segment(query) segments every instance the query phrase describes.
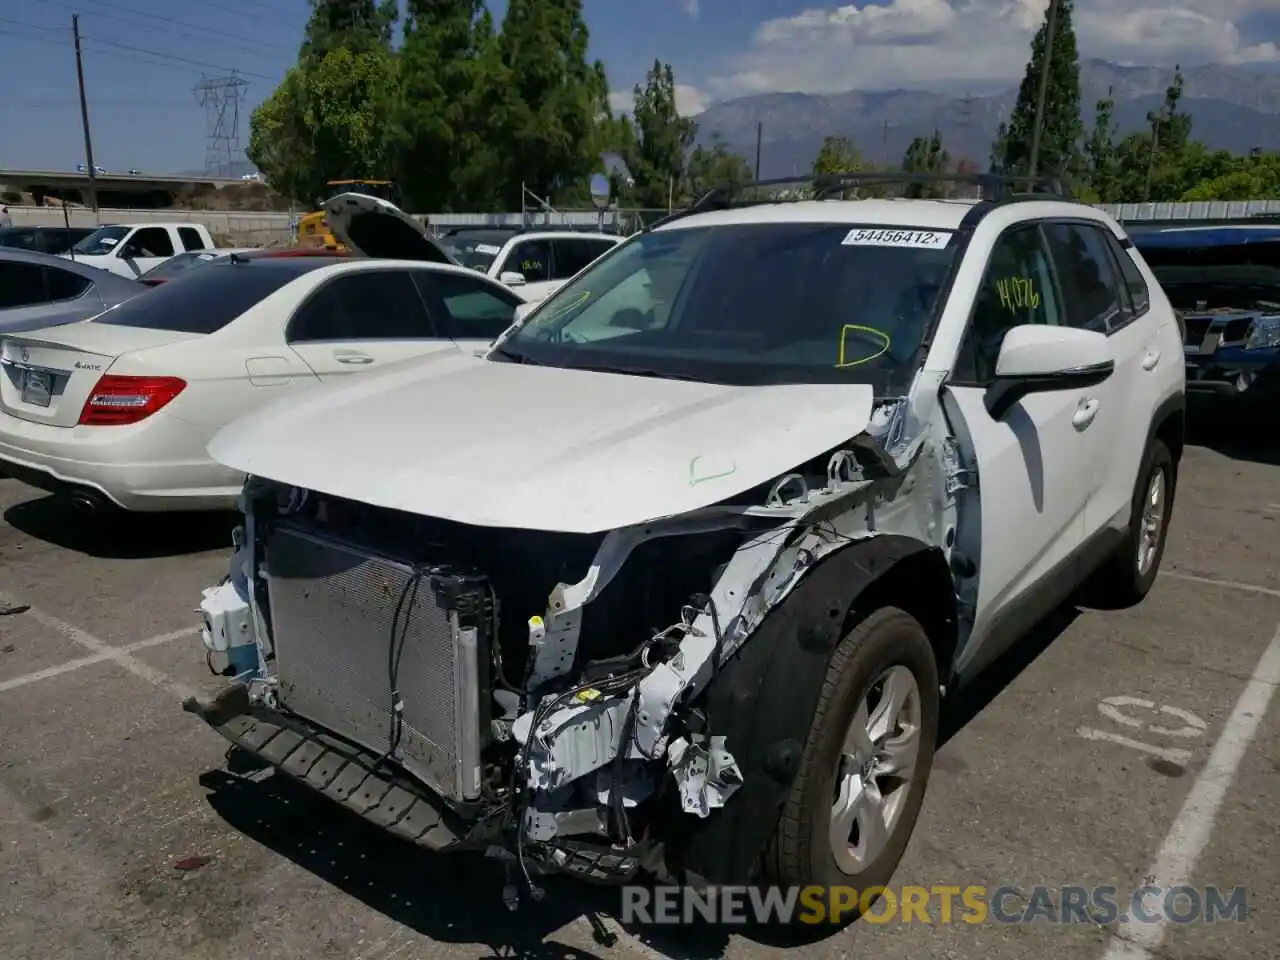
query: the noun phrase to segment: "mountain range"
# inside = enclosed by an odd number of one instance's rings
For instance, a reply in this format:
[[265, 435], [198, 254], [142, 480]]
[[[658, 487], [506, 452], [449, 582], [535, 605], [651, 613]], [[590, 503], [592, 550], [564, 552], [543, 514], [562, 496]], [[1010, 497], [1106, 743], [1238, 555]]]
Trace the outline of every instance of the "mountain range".
[[[856, 90], [834, 94], [777, 93], [754, 95], [715, 103], [694, 118], [698, 125], [698, 142], [706, 145], [717, 132], [731, 148], [754, 163], [758, 123], [761, 127], [760, 176], [767, 178], [806, 173], [826, 136], [847, 136], [872, 163], [898, 163], [912, 139], [938, 131], [953, 159], [970, 159], [985, 168], [999, 123], [1008, 117], [1017, 99], [1017, 86], [1001, 90], [978, 90], [960, 99], [949, 93], [918, 89]], [[1179, 108], [1193, 116], [1192, 137], [1214, 148], [1244, 154], [1257, 147], [1270, 151], [1280, 149], [1280, 65], [1249, 66], [1206, 65], [1184, 68], [1184, 94]], [[1125, 66], [1091, 58], [1080, 63], [1082, 113], [1086, 129], [1093, 124], [1095, 103], [1111, 92], [1120, 136], [1147, 128], [1147, 113], [1159, 107], [1174, 73], [1168, 68]], [[952, 92], [965, 86], [947, 85]]]

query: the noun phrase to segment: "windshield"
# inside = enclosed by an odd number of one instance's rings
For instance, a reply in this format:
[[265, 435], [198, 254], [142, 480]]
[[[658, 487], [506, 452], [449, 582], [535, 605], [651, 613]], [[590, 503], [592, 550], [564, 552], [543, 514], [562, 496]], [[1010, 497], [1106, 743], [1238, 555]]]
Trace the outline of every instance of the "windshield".
[[72, 247], [73, 253], [92, 256], [105, 255], [111, 253], [118, 243], [128, 235], [130, 228], [125, 226], [106, 226], [98, 229], [84, 238]]
[[465, 232], [441, 239], [440, 244], [450, 256], [461, 265], [485, 273], [512, 234], [469, 232]]
[[851, 227], [846, 223], [770, 223], [661, 230], [631, 238], [553, 295], [499, 346], [498, 359], [743, 385], [798, 383], [871, 383], [881, 392], [905, 390], [914, 374], [922, 341], [943, 291], [958, 245], [952, 233], [908, 228]]

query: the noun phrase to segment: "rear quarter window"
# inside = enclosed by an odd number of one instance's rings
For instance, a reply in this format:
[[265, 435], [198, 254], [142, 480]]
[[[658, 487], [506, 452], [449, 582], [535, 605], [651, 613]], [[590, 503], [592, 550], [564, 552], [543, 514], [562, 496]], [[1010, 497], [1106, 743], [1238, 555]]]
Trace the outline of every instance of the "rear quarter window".
[[187, 333], [210, 334], [220, 330], [249, 309], [305, 272], [275, 267], [243, 264], [210, 264], [132, 298], [102, 314], [93, 322]]

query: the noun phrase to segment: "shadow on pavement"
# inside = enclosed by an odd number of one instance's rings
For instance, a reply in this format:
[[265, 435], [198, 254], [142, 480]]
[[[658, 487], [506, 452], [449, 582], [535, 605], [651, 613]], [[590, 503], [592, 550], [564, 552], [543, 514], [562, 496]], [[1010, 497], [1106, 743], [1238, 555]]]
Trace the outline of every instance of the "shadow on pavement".
[[1269, 465], [1280, 465], [1280, 393], [1276, 395], [1275, 406], [1252, 405], [1248, 407], [1212, 398], [1200, 397], [1189, 397], [1186, 442], [1190, 445], [1200, 446], [1234, 459]]
[[140, 559], [182, 556], [221, 548], [231, 551], [231, 532], [238, 520], [235, 513], [190, 513], [134, 514], [119, 512], [88, 514], [77, 510], [65, 498], [49, 495], [17, 504], [4, 511], [4, 520], [20, 532], [58, 547], [101, 559]]
[[[534, 902], [524, 893], [518, 910], [509, 912], [503, 901], [504, 872], [498, 862], [475, 854], [433, 855], [385, 833], [328, 800], [278, 774], [258, 780], [237, 777], [218, 769], [200, 777], [213, 810], [230, 826], [387, 917], [441, 944], [485, 944], [496, 958], [550, 960], [588, 960], [595, 955], [546, 938], [592, 909], [609, 914], [608, 906], [618, 902], [616, 891], [587, 887], [559, 878], [538, 879], [547, 892], [542, 902]], [[601, 956], [613, 956], [615, 951], [605, 950]]]

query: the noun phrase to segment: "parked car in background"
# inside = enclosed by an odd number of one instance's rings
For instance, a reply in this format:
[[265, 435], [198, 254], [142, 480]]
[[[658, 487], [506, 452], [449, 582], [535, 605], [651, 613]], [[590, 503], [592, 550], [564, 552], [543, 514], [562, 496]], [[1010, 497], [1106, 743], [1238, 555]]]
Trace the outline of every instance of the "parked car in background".
[[236, 257], [195, 269], [177, 282], [163, 284], [86, 322], [30, 335], [0, 337], [0, 469], [87, 507], [116, 506], [142, 511], [233, 508], [245, 475], [213, 462], [204, 448], [216, 430], [237, 417], [316, 385], [348, 381], [417, 360], [423, 363], [484, 348], [511, 324], [522, 298], [499, 283], [452, 264], [312, 256]]
[[0, 247], [0, 334], [34, 330], [84, 320], [148, 290], [145, 285], [79, 262], [48, 254]]
[[117, 224], [100, 227], [76, 244], [64, 255], [125, 277], [136, 278], [178, 252], [207, 250], [216, 247], [207, 228], [201, 224], [173, 222], [168, 223]]
[[179, 276], [186, 275], [193, 267], [224, 262], [233, 255], [247, 259], [320, 256], [341, 258], [352, 255], [345, 251], [332, 251], [321, 248], [280, 248], [276, 249], [244, 248], [244, 249], [203, 251], [180, 254], [150, 270], [140, 278], [141, 282], [154, 286]]
[[1178, 312], [1183, 334], [1189, 391], [1245, 402], [1275, 405], [1280, 399], [1280, 227], [1263, 224], [1147, 230], [1133, 235], [1134, 242]]
[[0, 247], [23, 249], [52, 254], [60, 254], [66, 252], [96, 229], [91, 227], [21, 226], [0, 230]]
[[[105, 175], [109, 173], [105, 168], [98, 164], [94, 164], [94, 171], [95, 175]], [[87, 173], [87, 168], [85, 163], [82, 162], [77, 164], [77, 171], [80, 173]]]
[[430, 239], [426, 226], [385, 199], [354, 193], [337, 196], [324, 205], [329, 229], [349, 247], [369, 256], [396, 255], [385, 253], [419, 242], [444, 250], [450, 259], [519, 290], [524, 299], [532, 302], [542, 300], [599, 257], [616, 247], [624, 238], [610, 234], [581, 231], [492, 231], [465, 231], [437, 241]]
[[151, 268], [139, 276], [139, 281], [150, 286], [155, 286], [186, 274], [191, 270], [210, 263], [218, 262], [232, 254], [247, 254], [256, 248], [215, 248], [215, 249], [191, 251], [179, 253]]

